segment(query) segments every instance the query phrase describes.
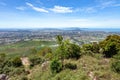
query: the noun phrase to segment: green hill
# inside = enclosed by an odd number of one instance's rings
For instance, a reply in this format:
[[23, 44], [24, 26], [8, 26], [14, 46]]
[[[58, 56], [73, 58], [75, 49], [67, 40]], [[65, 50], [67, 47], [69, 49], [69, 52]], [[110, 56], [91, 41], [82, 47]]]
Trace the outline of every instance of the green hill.
[[[56, 38], [56, 42], [46, 41], [24, 41], [13, 44], [6, 45], [0, 46], [0, 52], [2, 52], [0, 55], [0, 74], [4, 74], [8, 75], [10, 80], [120, 80], [120, 36], [118, 35], [110, 35], [104, 40], [98, 43], [94, 42], [90, 44], [85, 44], [80, 46], [76, 44], [71, 42], [68, 40], [64, 40], [62, 36], [57, 36]], [[25, 62], [27, 59], [27, 63], [23, 64], [23, 60]], [[53, 45], [55, 45], [58, 44], [57, 46], [53, 47]]]

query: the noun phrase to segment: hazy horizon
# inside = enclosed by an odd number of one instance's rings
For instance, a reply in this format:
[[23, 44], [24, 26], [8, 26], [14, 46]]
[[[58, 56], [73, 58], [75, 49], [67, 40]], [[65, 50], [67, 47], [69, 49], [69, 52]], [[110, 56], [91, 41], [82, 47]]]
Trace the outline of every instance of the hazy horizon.
[[71, 27], [88, 28], [120, 28], [120, 0], [119, 1], [117, 0], [68, 0], [70, 1], [64, 0], [0, 0], [0, 29], [4, 29], [2, 28], [8, 29], [18, 28], [22, 29], [29, 28], [67, 28]]

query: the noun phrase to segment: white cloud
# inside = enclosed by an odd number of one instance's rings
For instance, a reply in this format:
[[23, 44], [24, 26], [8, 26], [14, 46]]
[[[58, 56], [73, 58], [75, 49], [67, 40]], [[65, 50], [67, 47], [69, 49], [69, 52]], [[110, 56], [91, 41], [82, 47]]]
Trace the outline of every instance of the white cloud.
[[30, 3], [26, 3], [26, 5], [30, 6], [33, 10], [40, 12], [43, 12], [48, 13], [48, 11], [42, 8], [36, 7]]
[[120, 2], [117, 1], [119, 0], [98, 0], [96, 1], [100, 4], [96, 6], [97, 8], [102, 9], [109, 7], [116, 7], [120, 6]]
[[98, 4], [94, 6], [85, 7], [77, 9], [79, 10], [77, 11], [88, 13], [93, 13], [106, 8], [115, 7], [119, 7], [120, 5], [120, 3], [117, 2], [117, 0], [96, 0], [96, 1]]
[[26, 9], [26, 7], [20, 6], [21, 7], [16, 7], [16, 9], [21, 10], [22, 10], [22, 11]]
[[50, 9], [52, 11], [56, 13], [72, 13], [74, 11], [70, 8], [72, 7], [68, 7], [58, 6], [54, 6], [54, 8]]
[[95, 7], [87, 7], [83, 8], [80, 8], [79, 11], [82, 12], [88, 13], [92, 13], [97, 11]]
[[109, 1], [105, 2], [102, 2], [98, 7], [102, 9], [109, 7], [111, 7], [113, 6], [114, 3], [115, 5], [115, 1]]

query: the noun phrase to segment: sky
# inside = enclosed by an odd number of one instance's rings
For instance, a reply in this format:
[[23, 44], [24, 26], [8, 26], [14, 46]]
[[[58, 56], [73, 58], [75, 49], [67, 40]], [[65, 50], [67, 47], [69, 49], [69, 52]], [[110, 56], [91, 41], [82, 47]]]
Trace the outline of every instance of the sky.
[[0, 28], [60, 28], [71, 27], [90, 28], [120, 28], [120, 0], [0, 0]]

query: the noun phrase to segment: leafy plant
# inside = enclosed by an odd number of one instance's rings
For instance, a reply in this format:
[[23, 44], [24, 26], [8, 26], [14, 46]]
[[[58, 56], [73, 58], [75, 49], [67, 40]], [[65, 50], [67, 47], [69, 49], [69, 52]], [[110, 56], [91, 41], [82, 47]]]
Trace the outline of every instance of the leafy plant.
[[112, 70], [115, 72], [120, 73], [120, 61], [118, 60], [114, 62], [113, 62], [111, 66]]
[[30, 57], [31, 66], [37, 65], [42, 63], [44, 61], [39, 57], [33, 56], [35, 57]]
[[58, 61], [60, 60], [55, 59], [51, 62], [50, 66], [51, 72], [54, 73], [59, 73], [62, 69], [62, 63]]
[[68, 63], [66, 65], [65, 63], [65, 68], [72, 69], [73, 70], [77, 69], [77, 65], [76, 64]]
[[14, 57], [11, 61], [13, 66], [15, 67], [19, 67], [22, 66], [22, 61], [21, 63], [20, 57]]

